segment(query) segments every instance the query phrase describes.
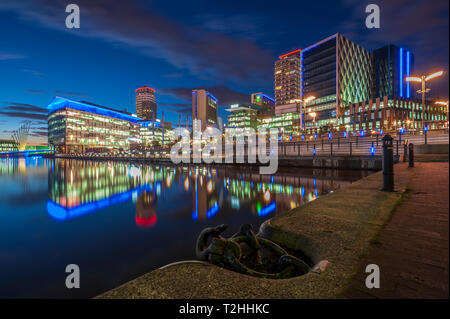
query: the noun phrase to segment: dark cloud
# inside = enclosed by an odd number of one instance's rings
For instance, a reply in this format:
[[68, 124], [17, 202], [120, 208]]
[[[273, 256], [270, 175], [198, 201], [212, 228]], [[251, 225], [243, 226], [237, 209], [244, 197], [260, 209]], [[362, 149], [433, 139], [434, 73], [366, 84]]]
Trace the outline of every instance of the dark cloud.
[[192, 105], [187, 103], [158, 103], [158, 106], [162, 106], [163, 107], [165, 111], [173, 112], [175, 113], [188, 115], [192, 113]]
[[47, 109], [36, 106], [30, 104], [13, 102], [4, 102], [5, 106], [0, 106], [0, 115], [7, 117], [19, 118], [36, 120], [40, 120], [42, 121], [47, 120]]
[[70, 92], [68, 92], [56, 90], [56, 91], [53, 92], [58, 95], [59, 95], [75, 97], [86, 98], [91, 98], [87, 95], [82, 93]]
[[18, 118], [24, 118], [38, 120], [43, 120], [47, 119], [47, 115], [41, 114], [30, 113], [22, 112], [10, 112], [0, 111], [0, 115], [2, 116]]
[[449, 49], [448, 42], [449, 33], [448, 24], [449, 1], [445, 0], [424, 1], [420, 0], [400, 0], [394, 1], [380, 0], [375, 3], [380, 7], [380, 29], [366, 29], [365, 24], [366, 14], [364, 9], [368, 3], [357, 0], [342, 0], [343, 4], [349, 8], [350, 12], [349, 16], [344, 19], [342, 25], [338, 27], [339, 31], [354, 41], [369, 49], [374, 49], [390, 43], [412, 49], [415, 56], [415, 73], [429, 73], [441, 69], [447, 70], [447, 74], [439, 80], [430, 84], [438, 89], [433, 91], [448, 92]]
[[[220, 106], [228, 106], [232, 104], [250, 102], [250, 95], [236, 91], [226, 86], [220, 85], [218, 86], [205, 87], [204, 89], [208, 91], [218, 99]], [[200, 89], [198, 88], [184, 88], [181, 87], [177, 88], [160, 88], [159, 91], [164, 94], [169, 94], [181, 99], [191, 102], [192, 90], [195, 89]]]
[[45, 108], [40, 107], [33, 105], [24, 103], [10, 102], [5, 102], [3, 103], [7, 105], [6, 106], [2, 106], [1, 109], [11, 111], [20, 111], [38, 113], [45, 113], [45, 114], [49, 111]]
[[43, 94], [46, 92], [42, 90], [41, 90], [25, 89], [24, 92], [34, 94]]
[[21, 2], [6, 0], [3, 6], [10, 10], [14, 10], [23, 18], [34, 20], [45, 26], [62, 30], [79, 36], [101, 38], [114, 44], [121, 44], [147, 55], [163, 59], [176, 67], [189, 70], [191, 73], [206, 79], [221, 77], [240, 82], [254, 81], [261, 82], [264, 76], [270, 76], [273, 62], [272, 52], [243, 37], [233, 37], [221, 32], [217, 24], [208, 30], [204, 27], [196, 25], [188, 25], [159, 14], [146, 8], [141, 1], [135, 0], [126, 1], [86, 0], [76, 1], [83, 13], [82, 28], [78, 30], [66, 29], [61, 21], [61, 12], [68, 2], [64, 0], [44, 0], [26, 1], [26, 5]]

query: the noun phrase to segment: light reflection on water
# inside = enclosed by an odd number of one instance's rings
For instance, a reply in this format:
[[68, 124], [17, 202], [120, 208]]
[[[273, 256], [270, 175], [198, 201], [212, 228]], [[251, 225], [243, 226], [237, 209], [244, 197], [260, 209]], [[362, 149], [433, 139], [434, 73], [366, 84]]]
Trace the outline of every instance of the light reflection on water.
[[[58, 159], [54, 160], [37, 157], [16, 159], [0, 159], [0, 297], [91, 297], [168, 263], [185, 259], [194, 259], [195, 238], [203, 228], [224, 223], [230, 225], [225, 235], [231, 235], [244, 223], [251, 223], [256, 230], [264, 220], [299, 206], [324, 194], [329, 193], [367, 175], [365, 171], [348, 171], [301, 169], [280, 170], [275, 176], [260, 175], [248, 169], [227, 169], [223, 167], [167, 166], [132, 164], [123, 162], [102, 162]], [[81, 288], [69, 290], [65, 286], [65, 266], [71, 263], [79, 264], [81, 271]]]

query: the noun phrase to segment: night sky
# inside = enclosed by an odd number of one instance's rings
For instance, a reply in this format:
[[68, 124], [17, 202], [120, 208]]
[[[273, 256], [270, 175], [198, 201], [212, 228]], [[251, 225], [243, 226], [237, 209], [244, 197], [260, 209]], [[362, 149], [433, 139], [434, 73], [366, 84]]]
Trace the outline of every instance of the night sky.
[[[191, 113], [191, 88], [205, 88], [218, 98], [220, 106], [249, 101], [251, 93], [260, 92], [273, 96], [273, 63], [277, 56], [293, 49], [305, 47], [338, 32], [370, 50], [391, 43], [411, 49], [415, 55], [415, 73], [429, 73], [442, 69], [446, 72], [445, 76], [430, 83], [431, 95], [448, 99], [449, 33], [448, 17], [449, 9], [447, 0], [357, 1], [353, 0], [311, 1], [288, 0], [284, 1], [148, 1], [76, 0], [72, 1], [52, 0], [0, 0], [0, 138], [9, 138], [11, 130], [16, 129], [23, 120], [32, 120], [32, 141], [37, 142], [46, 141], [46, 106], [55, 95], [79, 100], [83, 100], [135, 113], [134, 90], [144, 84], [157, 89], [158, 118], [164, 110], [166, 119], [177, 124], [180, 113], [184, 121]], [[381, 29], [367, 29], [365, 25], [365, 5], [375, 3], [381, 7]], [[81, 10], [81, 29], [67, 29], [65, 6], [75, 2]], [[218, 113], [226, 120], [227, 113], [222, 106]]]

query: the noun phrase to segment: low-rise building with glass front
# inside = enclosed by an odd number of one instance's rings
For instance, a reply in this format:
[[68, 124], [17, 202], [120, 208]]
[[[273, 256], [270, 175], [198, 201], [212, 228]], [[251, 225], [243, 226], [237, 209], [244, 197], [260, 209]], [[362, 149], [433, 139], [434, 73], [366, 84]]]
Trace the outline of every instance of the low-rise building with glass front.
[[258, 127], [259, 128], [269, 129], [274, 128], [278, 129], [280, 137], [283, 141], [293, 141], [298, 139], [300, 130], [299, 124], [300, 114], [297, 112], [291, 112], [287, 113], [284, 113], [267, 118], [263, 119], [262, 120]]
[[0, 139], [0, 153], [3, 152], [18, 151], [18, 147], [16, 142], [14, 140]]
[[142, 145], [145, 149], [154, 146], [167, 146], [172, 144], [175, 139], [174, 134], [171, 123], [157, 119], [154, 126], [152, 121], [143, 121], [139, 122], [140, 126], [140, 136], [142, 141]]
[[231, 107], [225, 110], [232, 113], [226, 118], [228, 119], [227, 128], [250, 128], [257, 129], [259, 122], [260, 122], [258, 113], [259, 111], [259, 107], [255, 105], [249, 104], [235, 104], [230, 106]]
[[131, 113], [119, 111], [106, 107], [82, 101], [79, 102], [64, 98], [59, 97], [55, 97], [48, 106], [48, 141], [50, 145], [54, 146], [56, 153], [74, 153], [97, 152], [113, 152], [127, 150], [133, 147], [133, 144], [141, 143], [140, 132], [140, 123], [141, 119]]
[[422, 127], [422, 121], [424, 121], [429, 129], [445, 129], [447, 120], [447, 109], [441, 105], [437, 105], [431, 101], [426, 101], [425, 106], [425, 119], [422, 118], [422, 104], [420, 100], [410, 99], [399, 97], [389, 98], [387, 95], [382, 98], [378, 98], [360, 103], [355, 103], [348, 106], [344, 109], [344, 115], [340, 120], [342, 125], [348, 132], [373, 131], [381, 132], [396, 131], [400, 129], [418, 129]]

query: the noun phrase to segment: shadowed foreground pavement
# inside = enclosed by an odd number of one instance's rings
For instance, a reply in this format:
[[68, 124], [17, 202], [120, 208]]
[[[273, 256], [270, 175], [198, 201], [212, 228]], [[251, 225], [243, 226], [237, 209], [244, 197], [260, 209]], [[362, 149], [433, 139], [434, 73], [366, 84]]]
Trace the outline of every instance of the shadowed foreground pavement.
[[[352, 280], [349, 287], [342, 296], [348, 298], [449, 298], [449, 162], [445, 163], [416, 163], [410, 182], [402, 203], [395, 211], [392, 219], [374, 242], [368, 256], [362, 261], [361, 266], [357, 274]], [[368, 289], [365, 285], [365, 266], [372, 263], [378, 265], [380, 269], [380, 289]]]
[[[381, 286], [384, 290], [379, 290], [379, 297], [420, 297], [448, 295], [448, 163], [416, 163], [416, 168], [409, 169], [407, 163], [395, 164], [395, 183], [397, 192], [381, 192], [382, 172], [377, 173], [279, 216], [274, 217], [265, 223], [270, 239], [292, 250], [301, 250], [316, 264], [324, 260], [329, 262], [328, 267], [321, 273], [311, 272], [303, 276], [279, 280], [264, 279], [247, 276], [208, 264], [190, 263], [171, 265], [163, 269], [156, 270], [105, 293], [97, 298], [299, 298], [376, 297], [373, 292], [367, 293], [364, 284], [366, 275], [359, 270], [368, 263], [368, 257], [380, 250], [385, 252], [371, 261], [381, 266]], [[399, 295], [412, 287], [414, 293]], [[391, 285], [398, 288], [389, 293]], [[381, 249], [377, 242], [385, 243]], [[429, 184], [421, 183], [428, 178]], [[447, 279], [442, 279], [446, 273]]]

